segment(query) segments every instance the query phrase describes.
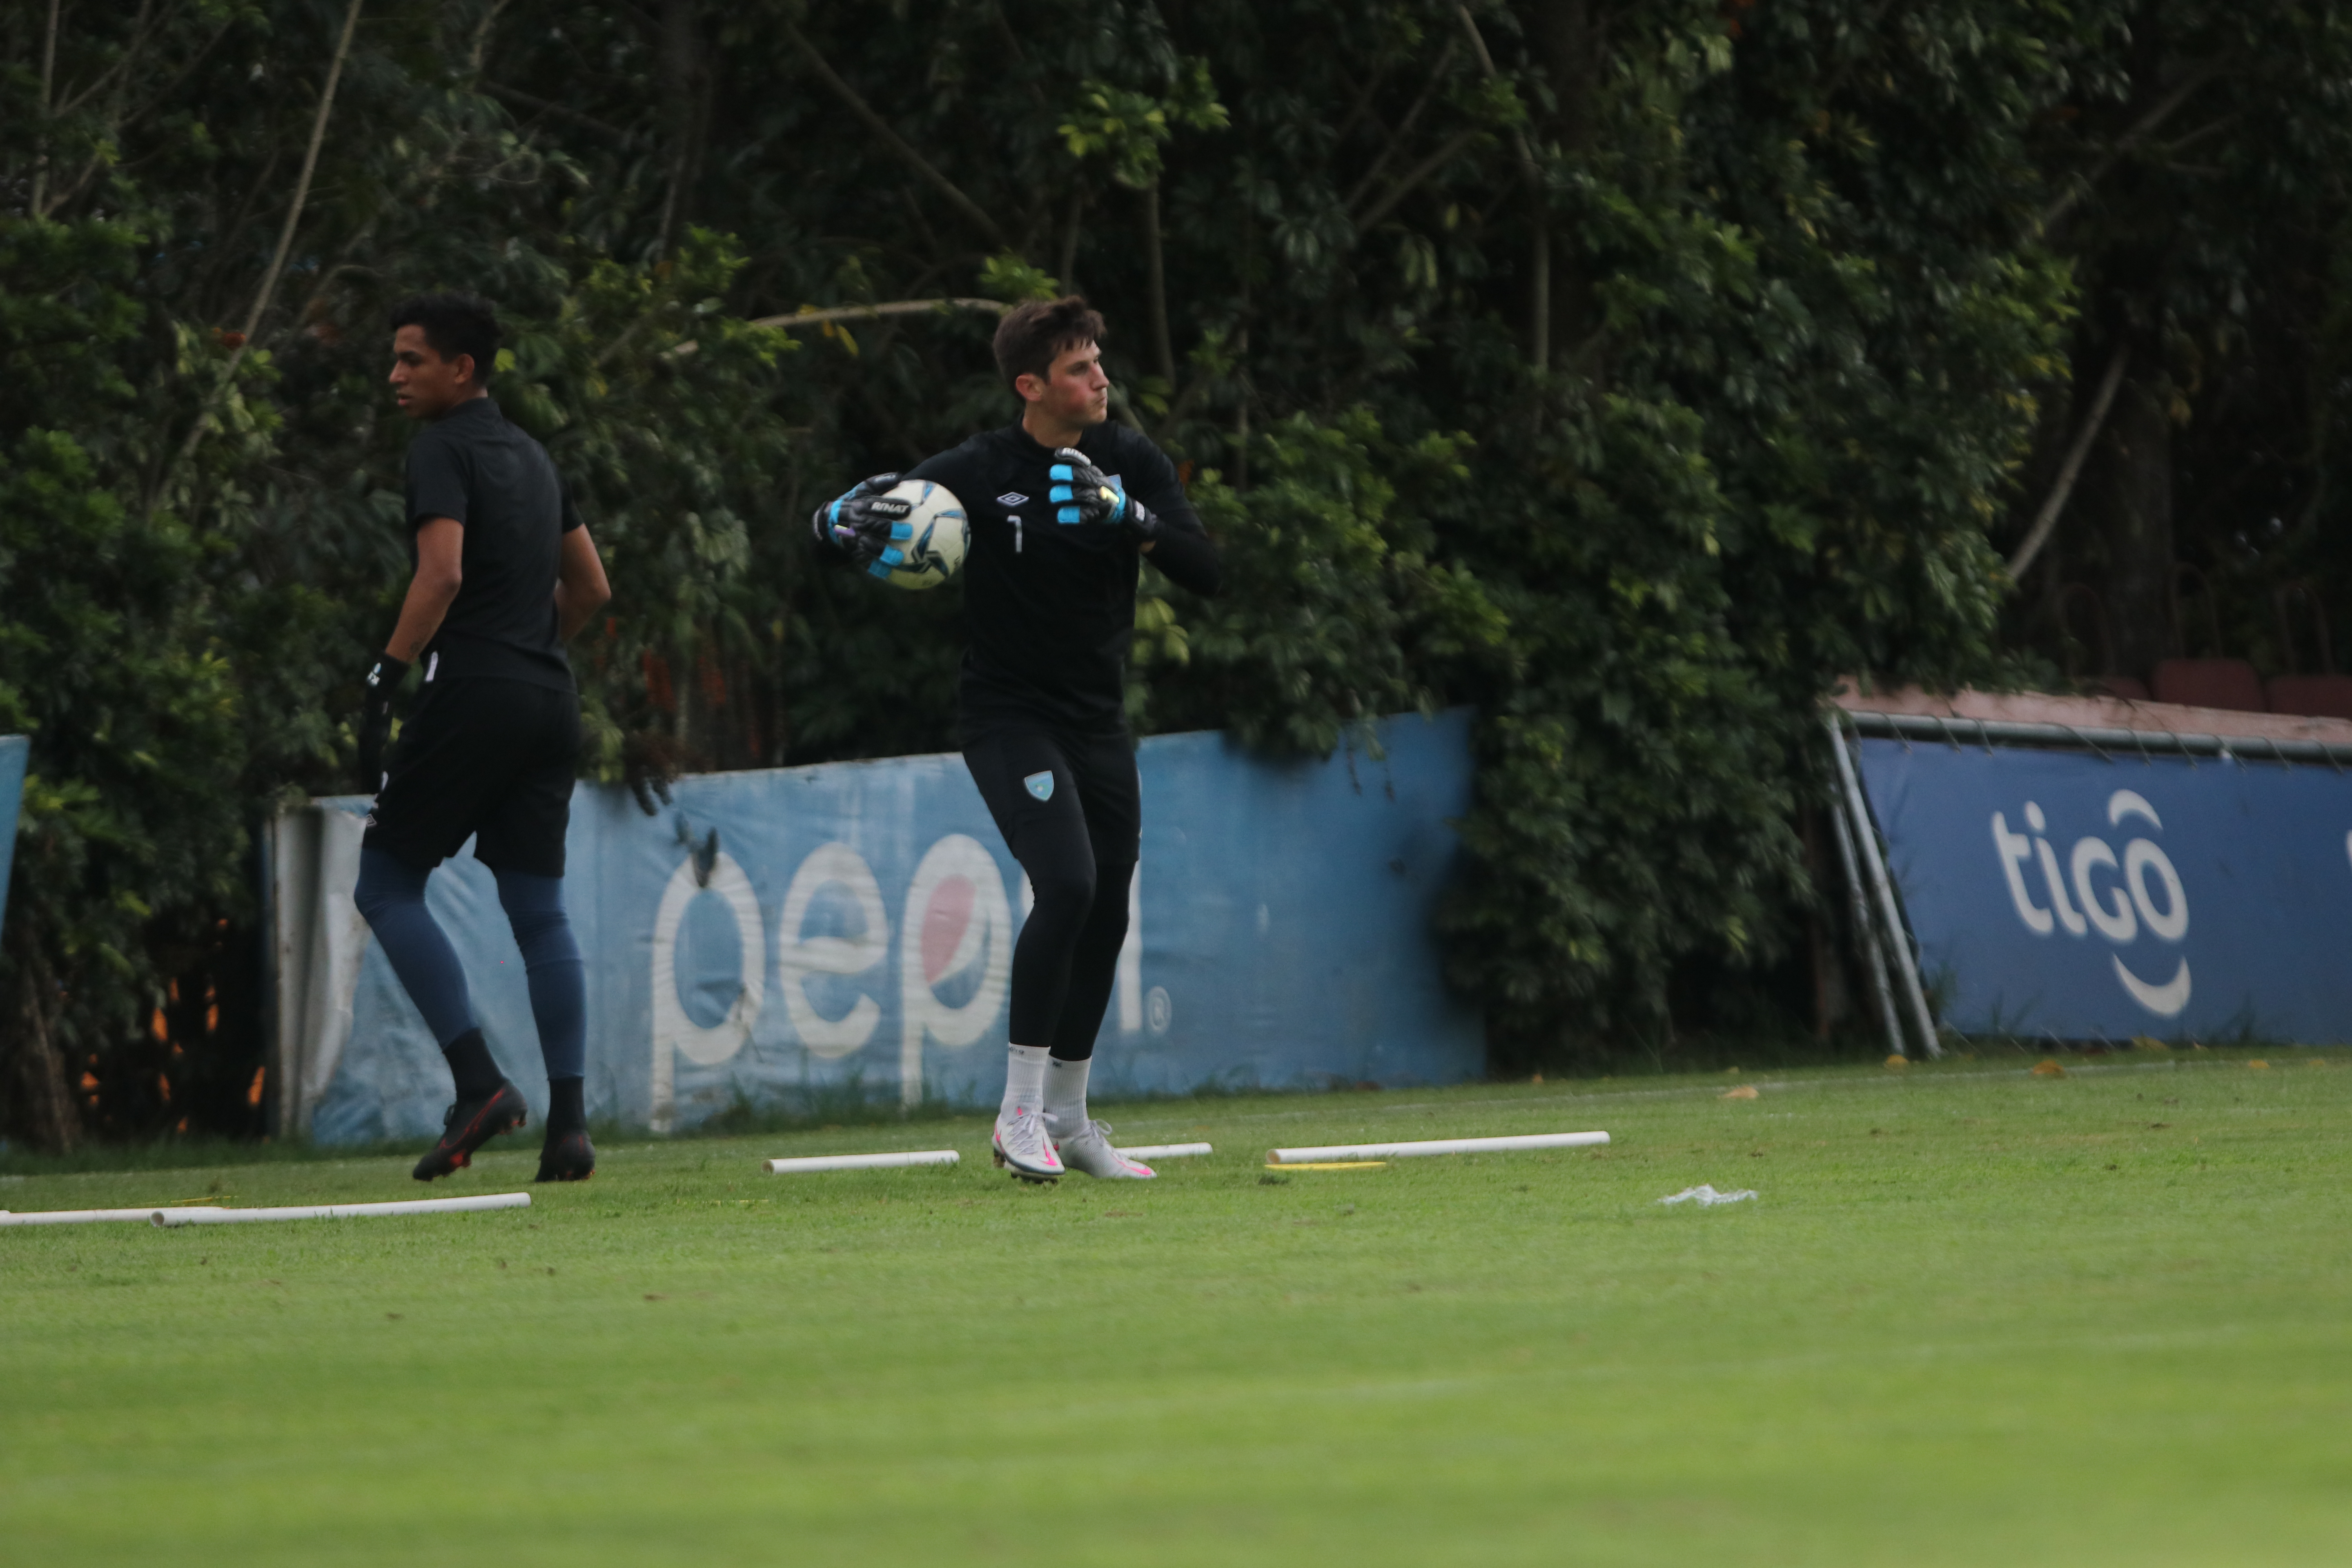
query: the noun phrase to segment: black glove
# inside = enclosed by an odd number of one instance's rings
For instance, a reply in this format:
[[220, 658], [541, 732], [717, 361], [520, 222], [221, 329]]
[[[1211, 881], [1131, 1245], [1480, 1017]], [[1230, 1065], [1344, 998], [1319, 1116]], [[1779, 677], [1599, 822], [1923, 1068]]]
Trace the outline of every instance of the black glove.
[[379, 791], [384, 780], [385, 753], [389, 743], [395, 695], [412, 667], [384, 652], [377, 656], [367, 674], [358, 732], [357, 770], [360, 793], [373, 795]]
[[1056, 462], [1049, 470], [1049, 479], [1055, 481], [1047, 499], [1056, 506], [1056, 519], [1062, 524], [1105, 523], [1119, 527], [1139, 545], [1158, 541], [1164, 526], [1160, 519], [1139, 501], [1111, 486], [1107, 476], [1076, 448], [1066, 447], [1055, 450]]
[[870, 570], [891, 543], [893, 525], [902, 525], [913, 509], [910, 502], [887, 499], [887, 492], [899, 481], [897, 473], [883, 473], [863, 480], [838, 498], [817, 508], [812, 518], [813, 530], [823, 550]]

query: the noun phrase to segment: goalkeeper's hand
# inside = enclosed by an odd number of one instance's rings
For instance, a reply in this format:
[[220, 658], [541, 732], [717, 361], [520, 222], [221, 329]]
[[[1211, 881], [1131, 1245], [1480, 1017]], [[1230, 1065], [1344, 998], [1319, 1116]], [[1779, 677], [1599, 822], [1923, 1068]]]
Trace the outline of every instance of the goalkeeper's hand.
[[897, 473], [885, 473], [865, 479], [836, 499], [817, 508], [812, 518], [813, 531], [822, 550], [870, 570], [892, 549], [894, 539], [911, 537], [911, 531], [902, 534], [913, 503], [887, 497], [898, 480]]
[[1157, 541], [1162, 530], [1161, 521], [1139, 501], [1111, 486], [1107, 476], [1076, 448], [1066, 447], [1055, 450], [1055, 462], [1048, 471], [1053, 482], [1048, 500], [1056, 506], [1056, 519], [1062, 524], [1105, 523], [1119, 527], [1139, 546]]
[[391, 739], [392, 723], [398, 689], [412, 666], [384, 652], [374, 657], [365, 679], [361, 717], [357, 729], [356, 773], [360, 794], [375, 795], [383, 786]]

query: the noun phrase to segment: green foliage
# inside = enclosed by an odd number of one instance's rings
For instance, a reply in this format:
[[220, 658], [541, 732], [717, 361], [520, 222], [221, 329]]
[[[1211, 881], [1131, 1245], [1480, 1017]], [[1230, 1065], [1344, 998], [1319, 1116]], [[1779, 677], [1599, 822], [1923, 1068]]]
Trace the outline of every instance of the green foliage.
[[1162, 165], [1162, 147], [1179, 128], [1201, 131], [1222, 130], [1230, 123], [1226, 109], [1217, 101], [1206, 60], [1183, 60], [1166, 100], [1098, 80], [1088, 80], [1080, 88], [1078, 106], [1058, 129], [1071, 157], [1080, 160], [1101, 156], [1110, 163], [1113, 180], [1129, 189], [1142, 189], [1158, 182]]
[[1455, 969], [1523, 1038], [1547, 1038], [1544, 1020], [1565, 1010], [1590, 1027], [1630, 1004], [1636, 1020], [1661, 1026], [1673, 963], [1695, 950], [1747, 957], [1769, 950], [1772, 914], [1801, 883], [1790, 824], [1797, 794], [1791, 776], [1808, 713], [1778, 703], [1731, 627], [1733, 598], [1715, 524], [1725, 510], [1690, 411], [1611, 397], [1544, 448], [1559, 478], [1558, 508], [1516, 519], [1503, 602], [1511, 612], [1521, 673], [1492, 698], [1480, 742], [1479, 809], [1464, 826], [1474, 868], [1450, 901], [1445, 925], [1457, 936]]
[[[1149, 710], [1154, 728], [1223, 725], [1252, 746], [1327, 755], [1347, 731], [1387, 712], [1439, 708], [1449, 685], [1476, 657], [1500, 658], [1507, 635], [1506, 621], [1471, 573], [1431, 560], [1435, 536], [1423, 512], [1401, 502], [1400, 491], [1433, 493], [1467, 477], [1465, 437], [1432, 435], [1402, 451], [1387, 441], [1375, 416], [1359, 407], [1326, 426], [1298, 414], [1255, 440], [1255, 486], [1239, 492], [1211, 469], [1195, 479], [1191, 499], [1221, 545], [1226, 585], [1218, 599], [1177, 609], [1188, 655], [1166, 706]], [[1148, 651], [1136, 667], [1147, 678], [1160, 659]]]
[[135, 399], [118, 356], [141, 325], [133, 293], [140, 237], [121, 222], [0, 217], [0, 258], [16, 300], [47, 299], [48, 310], [0, 310], [0, 364], [6, 365], [7, 437], [0, 451], [0, 717], [36, 740], [13, 878], [8, 955], [18, 984], [12, 1026], [20, 1084], [57, 1093], [68, 1067], [112, 1052], [124, 1037], [123, 1000], [143, 993], [155, 944], [189, 942], [196, 918], [249, 909], [249, 885], [239, 873], [246, 807], [239, 797], [240, 689], [234, 658], [216, 637], [205, 598], [186, 589], [203, 579], [218, 546], [171, 511], [143, 513], [110, 483], [109, 441]]
[[982, 296], [1010, 304], [1028, 300], [1051, 300], [1063, 292], [1059, 281], [1015, 255], [1007, 254], [990, 257], [981, 269], [979, 284]]
[[[743, 258], [726, 239], [697, 229], [668, 263], [632, 268], [575, 249], [567, 255], [573, 267], [549, 295], [546, 317], [516, 316], [508, 326], [515, 363], [495, 388], [509, 414], [548, 446], [588, 516], [616, 592], [602, 625], [573, 647], [590, 740], [590, 774], [609, 781], [624, 776], [628, 732], [650, 732], [677, 711], [677, 689], [690, 668], [705, 684], [732, 658], [758, 656], [775, 637], [775, 597], [787, 597], [801, 559], [773, 551], [778, 536], [793, 536], [772, 484], [791, 460], [791, 441], [768, 405], [775, 395], [779, 362], [802, 348], [788, 333], [750, 326], [721, 305]], [[646, 670], [674, 666], [667, 704]], [[756, 539], [769, 542], [765, 574], [755, 579]]]

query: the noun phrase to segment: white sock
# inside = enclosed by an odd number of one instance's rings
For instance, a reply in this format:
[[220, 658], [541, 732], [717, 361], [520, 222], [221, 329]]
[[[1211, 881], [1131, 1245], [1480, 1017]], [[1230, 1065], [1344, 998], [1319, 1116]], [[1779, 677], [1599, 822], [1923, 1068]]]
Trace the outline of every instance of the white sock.
[[1071, 1060], [1050, 1058], [1045, 1075], [1044, 1106], [1048, 1129], [1058, 1136], [1073, 1135], [1085, 1128], [1087, 1119], [1086, 1093], [1091, 1059]]
[[1008, 1048], [1008, 1073], [1000, 1114], [1010, 1116], [1023, 1110], [1038, 1110], [1043, 1108], [1049, 1051], [1046, 1047], [1010, 1045]]

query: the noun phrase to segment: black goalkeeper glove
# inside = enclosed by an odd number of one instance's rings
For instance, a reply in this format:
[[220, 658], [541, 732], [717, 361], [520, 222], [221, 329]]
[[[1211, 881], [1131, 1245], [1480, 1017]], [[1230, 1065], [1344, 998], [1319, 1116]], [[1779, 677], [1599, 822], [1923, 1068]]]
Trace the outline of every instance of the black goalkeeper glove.
[[1048, 471], [1054, 483], [1047, 499], [1056, 506], [1056, 518], [1061, 524], [1105, 523], [1118, 527], [1139, 546], [1158, 541], [1164, 528], [1160, 519], [1139, 501], [1110, 485], [1108, 477], [1076, 448], [1066, 447], [1055, 450], [1056, 462]]
[[384, 652], [377, 656], [367, 673], [358, 735], [357, 771], [360, 793], [373, 795], [380, 790], [384, 780], [384, 761], [390, 740], [395, 695], [412, 667]]
[[863, 480], [838, 498], [817, 508], [812, 518], [813, 531], [823, 550], [870, 571], [893, 542], [893, 527], [903, 527], [913, 508], [909, 501], [888, 499], [888, 493], [899, 480], [897, 473], [883, 473]]

